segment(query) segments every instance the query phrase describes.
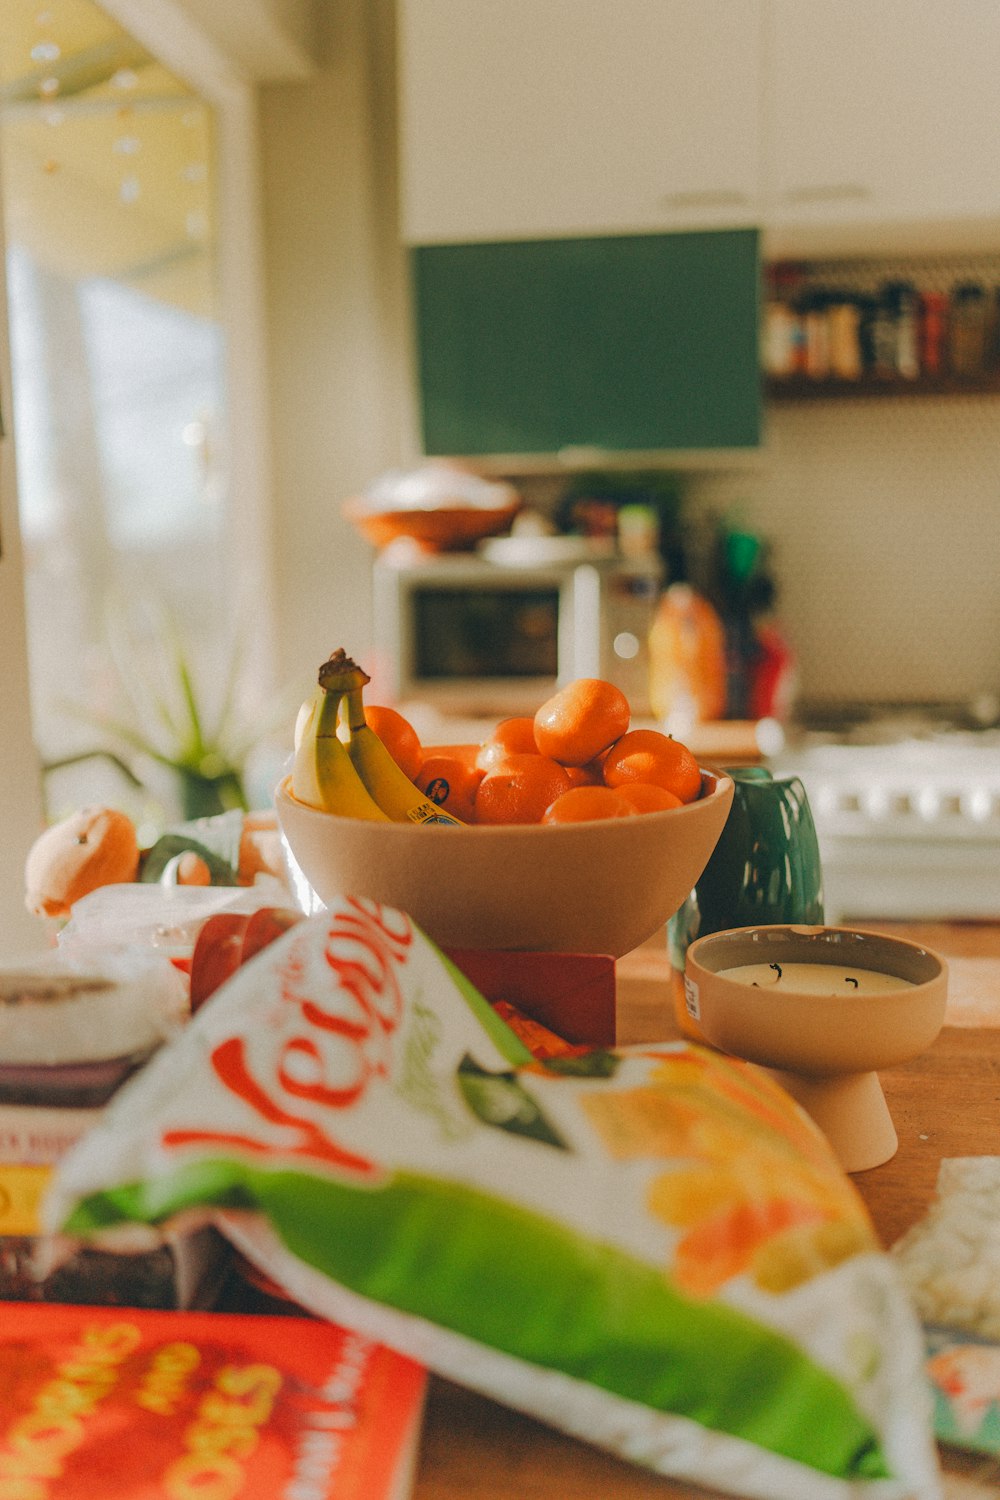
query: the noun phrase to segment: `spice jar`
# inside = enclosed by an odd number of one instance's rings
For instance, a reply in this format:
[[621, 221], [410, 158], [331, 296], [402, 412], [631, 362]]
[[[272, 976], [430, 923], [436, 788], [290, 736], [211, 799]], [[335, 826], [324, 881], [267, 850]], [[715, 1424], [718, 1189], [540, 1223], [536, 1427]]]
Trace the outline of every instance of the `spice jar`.
[[949, 337], [949, 359], [952, 373], [960, 377], [973, 377], [982, 373], [985, 367], [988, 317], [988, 308], [985, 290], [980, 284], [972, 282], [957, 283], [952, 292]]
[[764, 371], [771, 377], [785, 378], [800, 373], [803, 362], [803, 332], [799, 310], [795, 305], [795, 295], [802, 276], [797, 267], [780, 264], [766, 268], [766, 294], [763, 311], [762, 330], [762, 356]]
[[948, 315], [948, 297], [943, 293], [925, 290], [920, 297], [920, 341], [919, 354], [921, 370], [928, 375], [940, 375], [946, 367]]
[[860, 333], [861, 311], [859, 300], [845, 293], [832, 293], [828, 309], [829, 337], [829, 359], [830, 373], [840, 379], [858, 379], [862, 372], [862, 354]]
[[870, 356], [872, 373], [881, 377], [893, 377], [897, 374], [896, 355], [896, 323], [894, 310], [890, 300], [884, 293], [871, 305], [868, 323], [868, 335], [870, 342]]
[[882, 291], [881, 306], [881, 321], [876, 341], [876, 359], [879, 373], [896, 375], [908, 379], [915, 379], [919, 373], [918, 336], [919, 322], [919, 304], [916, 288], [909, 282], [899, 281], [886, 284]]
[[804, 373], [812, 379], [826, 379], [830, 373], [830, 349], [829, 294], [825, 289], [817, 288], [808, 293], [800, 302], [804, 345]]

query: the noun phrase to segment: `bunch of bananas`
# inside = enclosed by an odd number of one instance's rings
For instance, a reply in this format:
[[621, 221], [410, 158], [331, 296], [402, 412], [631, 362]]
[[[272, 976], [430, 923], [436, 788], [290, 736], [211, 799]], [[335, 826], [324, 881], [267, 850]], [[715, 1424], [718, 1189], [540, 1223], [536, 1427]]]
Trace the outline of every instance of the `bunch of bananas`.
[[379, 821], [457, 824], [461, 821], [435, 804], [404, 774], [382, 741], [366, 722], [362, 691], [371, 678], [339, 647], [319, 669], [317, 689], [301, 706], [295, 729], [295, 752], [292, 773], [292, 794], [301, 802], [336, 815]]

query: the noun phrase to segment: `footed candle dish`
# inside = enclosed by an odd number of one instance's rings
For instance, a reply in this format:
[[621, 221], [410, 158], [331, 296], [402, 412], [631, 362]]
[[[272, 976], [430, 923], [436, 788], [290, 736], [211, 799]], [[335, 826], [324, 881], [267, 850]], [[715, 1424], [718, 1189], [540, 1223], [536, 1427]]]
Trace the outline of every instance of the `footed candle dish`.
[[938, 953], [908, 941], [858, 929], [788, 925], [731, 929], [702, 937], [688, 948], [685, 980], [688, 1003], [707, 1041], [721, 1050], [763, 1066], [800, 1102], [826, 1135], [846, 1171], [855, 1172], [878, 1166], [893, 1156], [899, 1143], [878, 1077], [878, 1070], [914, 1059], [933, 1043], [943, 1025], [947, 994], [947, 967]]

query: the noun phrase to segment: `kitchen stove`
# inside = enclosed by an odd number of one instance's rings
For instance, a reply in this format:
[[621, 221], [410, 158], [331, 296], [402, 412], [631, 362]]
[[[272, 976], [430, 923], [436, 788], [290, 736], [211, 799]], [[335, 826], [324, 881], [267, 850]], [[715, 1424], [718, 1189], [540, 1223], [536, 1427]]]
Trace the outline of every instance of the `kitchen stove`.
[[1000, 918], [1000, 727], [975, 728], [976, 715], [942, 710], [892, 711], [803, 723], [771, 761], [775, 774], [797, 774], [805, 785], [817, 828], [823, 868], [826, 921], [834, 924], [853, 919], [946, 920]]

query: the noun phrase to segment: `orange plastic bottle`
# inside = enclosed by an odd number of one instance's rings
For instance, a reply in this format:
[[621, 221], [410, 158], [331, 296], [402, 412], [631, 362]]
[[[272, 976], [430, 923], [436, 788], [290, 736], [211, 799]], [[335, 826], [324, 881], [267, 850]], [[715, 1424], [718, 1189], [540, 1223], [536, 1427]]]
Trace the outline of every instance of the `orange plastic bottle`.
[[713, 604], [689, 584], [677, 582], [669, 586], [660, 599], [649, 634], [650, 684], [650, 702], [653, 714], [662, 724], [691, 724], [721, 719], [726, 709], [726, 645], [723, 624]]

